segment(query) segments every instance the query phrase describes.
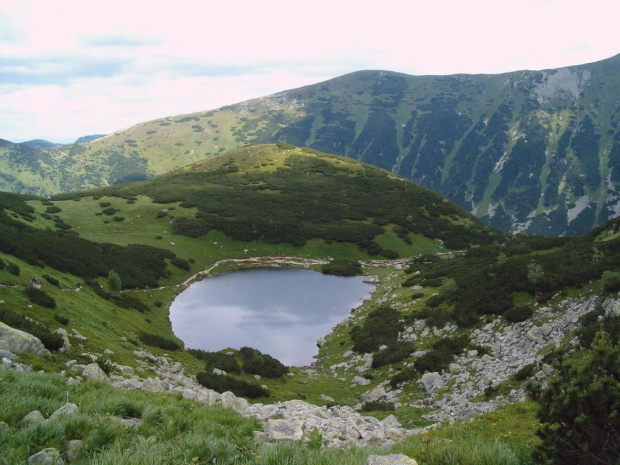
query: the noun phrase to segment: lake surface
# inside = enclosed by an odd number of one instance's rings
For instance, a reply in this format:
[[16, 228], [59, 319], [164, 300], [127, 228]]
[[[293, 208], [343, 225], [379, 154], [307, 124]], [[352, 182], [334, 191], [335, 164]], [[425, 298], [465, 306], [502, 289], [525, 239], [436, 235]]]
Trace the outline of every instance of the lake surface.
[[296, 269], [257, 269], [224, 274], [207, 278], [191, 285], [175, 299], [170, 308], [170, 318], [174, 334], [185, 343], [186, 348], [216, 351], [227, 348], [239, 349], [244, 346], [255, 348], [276, 358], [288, 366], [308, 366], [318, 352], [316, 344], [317, 339], [331, 332], [332, 327], [349, 315], [350, 310], [360, 305], [374, 289], [373, 285], [364, 283], [362, 277], [339, 277], [324, 275], [318, 272]]

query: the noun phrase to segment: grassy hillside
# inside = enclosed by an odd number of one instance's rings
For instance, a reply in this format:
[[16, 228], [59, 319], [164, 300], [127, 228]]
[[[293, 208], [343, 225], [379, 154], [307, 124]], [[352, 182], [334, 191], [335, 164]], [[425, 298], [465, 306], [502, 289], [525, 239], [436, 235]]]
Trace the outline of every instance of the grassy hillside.
[[[618, 293], [620, 278], [620, 221], [611, 221], [586, 236], [575, 238], [539, 238], [522, 234], [512, 238], [493, 230], [445, 199], [382, 170], [344, 158], [281, 144], [244, 147], [152, 180], [43, 199], [9, 194], [0, 194], [0, 321], [26, 325], [38, 324], [38, 333], [63, 328], [86, 337], [63, 354], [50, 338], [51, 358], [20, 354], [19, 361], [47, 371], [62, 371], [71, 358], [87, 364], [93, 355], [140, 371], [146, 369], [135, 352], [143, 349], [181, 364], [190, 376], [205, 370], [205, 362], [180, 349], [183, 345], [171, 332], [167, 307], [193, 276], [220, 263], [213, 272], [291, 261], [301, 264], [327, 257], [362, 261], [363, 274], [377, 277], [379, 284], [371, 299], [327, 335], [312, 369], [292, 368], [292, 377], [262, 378], [271, 396], [256, 399], [261, 402], [296, 399], [362, 408], [379, 419], [393, 413], [406, 428], [425, 427], [454, 413], [458, 419], [495, 409], [467, 426], [443, 427], [394, 447], [425, 463], [529, 463], [535, 443], [536, 409], [531, 403], [503, 406], [522, 398], [525, 384], [549, 371], [558, 345], [570, 344], [578, 358], [589, 345], [600, 322], [618, 339], [616, 320], [604, 317], [603, 300]], [[312, 449], [313, 445], [264, 448], [248, 441], [250, 424], [205, 407], [191, 413], [205, 422], [205, 430], [178, 420], [192, 404], [173, 395], [137, 393], [124, 396], [145, 424], [126, 437], [103, 416], [122, 410], [118, 394], [94, 383], [71, 388], [70, 396], [82, 398], [83, 417], [77, 423], [99, 463], [139, 463], [142, 450], [185, 463], [228, 455], [233, 463], [347, 463], [361, 461], [368, 451], [332, 452]], [[77, 428], [70, 425], [47, 432], [18, 424], [20, 415], [31, 409], [43, 391], [55, 402], [39, 406], [48, 416], [62, 399], [64, 382], [54, 377], [41, 379], [42, 389], [23, 394], [33, 375], [2, 374], [3, 399], [15, 407], [0, 410], [0, 421], [8, 422], [11, 434], [2, 437], [22, 461], [31, 448], [60, 444]], [[111, 293], [107, 275], [113, 269], [120, 275], [124, 292]], [[424, 384], [424, 372], [437, 372], [443, 383], [435, 391]], [[378, 401], [364, 401], [361, 396], [379, 387], [389, 394]], [[165, 439], [163, 446], [147, 442], [149, 434]], [[194, 443], [197, 434], [209, 436], [203, 447]], [[234, 378], [254, 383], [254, 376], [242, 373]], [[33, 277], [41, 283], [40, 293], [31, 291]]]
[[383, 71], [361, 71], [321, 83], [213, 110], [150, 121], [86, 143], [45, 151], [53, 184], [39, 184], [40, 170], [34, 159], [11, 162], [3, 172], [13, 177], [5, 182], [5, 190], [50, 194], [149, 178], [249, 143], [285, 142], [357, 159], [389, 170], [439, 192], [497, 228], [510, 232], [527, 231], [544, 235], [581, 234], [617, 215], [618, 151], [620, 147], [618, 100], [620, 94], [619, 55], [601, 62], [553, 70], [516, 72], [497, 75], [413, 76]]

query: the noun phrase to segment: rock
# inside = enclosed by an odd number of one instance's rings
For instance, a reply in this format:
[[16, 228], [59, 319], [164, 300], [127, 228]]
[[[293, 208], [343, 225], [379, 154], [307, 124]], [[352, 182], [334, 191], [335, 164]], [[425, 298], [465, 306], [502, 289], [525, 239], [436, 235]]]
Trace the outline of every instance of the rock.
[[316, 343], [317, 347], [321, 348], [325, 343], [325, 339], [324, 337], [320, 337], [317, 341]]
[[360, 376], [356, 376], [353, 378], [353, 382], [361, 386], [369, 385], [372, 382], [368, 379]]
[[378, 386], [360, 395], [360, 399], [363, 403], [374, 402], [378, 401], [386, 397], [386, 392], [382, 386]]
[[75, 378], [71, 377], [66, 380], [67, 385], [75, 385], [80, 383], [81, 381], [81, 377], [77, 377]]
[[42, 414], [38, 411], [32, 411], [26, 415], [21, 419], [20, 423], [25, 423], [40, 422], [45, 421], [45, 419]]
[[50, 355], [50, 353], [44, 346], [38, 338], [30, 334], [11, 327], [1, 322], [0, 323], [0, 349], [8, 351], [17, 354], [30, 352], [39, 356]]
[[104, 348], [103, 354], [110, 355], [114, 354], [112, 353], [114, 352], [107, 348], [105, 350]]
[[16, 361], [17, 359], [17, 355], [7, 350], [0, 350], [0, 358], [6, 358], [12, 361]]
[[608, 317], [620, 316], [620, 300], [616, 300], [609, 298], [608, 297], [603, 304], [603, 308], [605, 311], [605, 316]]
[[53, 448], [47, 448], [33, 455], [28, 458], [28, 465], [60, 465], [64, 464], [64, 462], [59, 451]]
[[66, 415], [69, 416], [73, 416], [78, 414], [79, 412], [78, 406], [72, 403], [67, 403], [55, 411], [49, 418], [49, 420], [51, 420], [60, 416]]
[[76, 329], [72, 329], [72, 337], [81, 341], [86, 341], [87, 339], [87, 338], [80, 334]]
[[330, 396], [323, 394], [321, 394], [320, 398], [325, 401], [328, 402], [334, 402], [334, 399]]
[[109, 378], [105, 372], [101, 369], [97, 363], [92, 363], [85, 366], [82, 373], [82, 376], [96, 380], [104, 381], [109, 382]]
[[422, 377], [420, 382], [422, 386], [428, 394], [431, 394], [438, 390], [442, 388], [444, 384], [439, 373], [435, 372], [430, 373], [425, 373]]
[[64, 353], [68, 352], [70, 350], [71, 346], [68, 336], [68, 335], [67, 331], [63, 328], [59, 328], [52, 332], [58, 334], [60, 334], [63, 340], [63, 346], [59, 351], [59, 352]]
[[83, 440], [70, 440], [65, 446], [65, 456], [68, 462], [72, 462], [76, 460], [80, 457], [83, 452]]
[[0, 422], [0, 433], [9, 429], [9, 425], [8, 424], [4, 422]]
[[405, 455], [395, 454], [384, 456], [372, 455], [367, 458], [365, 465], [418, 465], [416, 461]]
[[455, 363], [450, 363], [449, 368], [449, 372], [452, 374], [458, 374], [461, 372], [462, 368], [459, 364]]
[[135, 372], [133, 368], [128, 366], [120, 365], [116, 365], [116, 369], [122, 374], [126, 376], [131, 376], [132, 378], [135, 374]]
[[304, 420], [289, 420], [271, 419], [273, 420], [268, 420], [265, 426], [265, 435], [268, 442], [279, 440], [292, 441], [300, 442], [303, 437], [303, 430]]
[[228, 374], [224, 371], [217, 368], [213, 368], [213, 369], [212, 373], [216, 375], [224, 376]]
[[247, 411], [250, 406], [249, 402], [245, 399], [237, 397], [231, 392], [228, 391], [221, 394], [221, 403], [224, 408], [229, 408], [234, 410], [241, 414]]

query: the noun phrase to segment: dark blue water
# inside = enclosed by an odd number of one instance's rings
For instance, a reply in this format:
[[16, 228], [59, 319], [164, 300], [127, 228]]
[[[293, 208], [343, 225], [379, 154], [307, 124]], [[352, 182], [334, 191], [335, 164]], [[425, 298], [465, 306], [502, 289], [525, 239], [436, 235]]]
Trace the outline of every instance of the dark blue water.
[[209, 278], [191, 285], [175, 299], [170, 308], [170, 318], [174, 334], [184, 341], [186, 348], [216, 351], [227, 348], [251, 347], [273, 356], [288, 366], [304, 366], [310, 364], [318, 351], [316, 344], [317, 339], [328, 334], [336, 324], [350, 314], [350, 310], [360, 305], [363, 299], [368, 297], [374, 286], [363, 282], [361, 277], [335, 277], [308, 270], [292, 269], [259, 269], [229, 273]]

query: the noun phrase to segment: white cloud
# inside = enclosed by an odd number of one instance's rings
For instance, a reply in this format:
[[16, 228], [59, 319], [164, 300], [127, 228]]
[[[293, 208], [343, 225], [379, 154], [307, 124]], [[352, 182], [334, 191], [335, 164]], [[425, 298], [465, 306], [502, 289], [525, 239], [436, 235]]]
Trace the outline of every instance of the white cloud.
[[412, 74], [494, 73], [525, 69], [552, 68], [600, 60], [620, 52], [620, 40], [615, 24], [620, 8], [616, 0], [590, 0], [587, 4], [573, 0], [445, 0], [430, 2], [423, 0], [382, 1], [318, 0], [302, 3], [279, 0], [224, 2], [178, 0], [175, 4], [142, 0], [94, 2], [79, 0], [6, 0], [0, 3], [0, 117], [1, 137], [16, 141], [40, 137], [66, 142], [84, 134], [108, 132], [152, 118], [208, 109], [330, 78], [359, 69], [386, 69]]

